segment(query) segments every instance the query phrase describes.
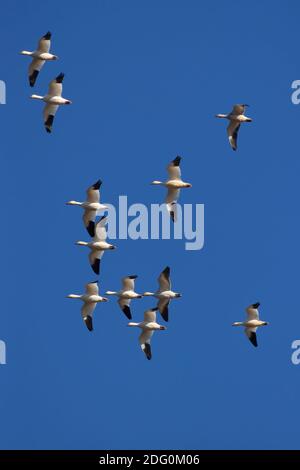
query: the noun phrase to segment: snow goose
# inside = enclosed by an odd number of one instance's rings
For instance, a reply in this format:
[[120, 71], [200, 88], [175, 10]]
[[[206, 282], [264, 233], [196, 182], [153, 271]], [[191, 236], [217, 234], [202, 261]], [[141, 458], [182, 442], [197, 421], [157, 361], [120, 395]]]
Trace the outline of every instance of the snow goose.
[[107, 234], [106, 228], [105, 226], [107, 222], [107, 216], [102, 216], [95, 226], [95, 234], [91, 242], [77, 241], [76, 244], [82, 246], [88, 246], [91, 250], [89, 257], [90, 264], [94, 272], [99, 276], [100, 268], [100, 262], [103, 255], [104, 251], [111, 250], [115, 249], [115, 246], [106, 242]]
[[49, 86], [48, 93], [44, 96], [33, 94], [30, 98], [44, 101], [46, 104], [43, 111], [44, 121], [44, 125], [47, 132], [51, 134], [54, 118], [59, 106], [64, 105], [68, 105], [72, 103], [71, 101], [62, 97], [62, 83], [64, 78], [64, 74], [60, 73], [55, 79], [51, 81]]
[[30, 64], [28, 73], [29, 75], [29, 83], [32, 88], [34, 86], [39, 73], [46, 61], [50, 61], [58, 59], [56, 55], [49, 53], [51, 45], [51, 32], [48, 31], [39, 41], [38, 45], [36, 50], [31, 52], [24, 50], [20, 54], [32, 57], [33, 59]]
[[130, 308], [130, 304], [132, 299], [142, 298], [143, 296], [139, 294], [134, 291], [135, 284], [135, 280], [137, 277], [137, 275], [130, 275], [122, 279], [122, 289], [118, 291], [106, 291], [106, 295], [118, 296], [118, 303], [121, 309], [128, 319], [132, 319]]
[[258, 327], [264, 326], [269, 324], [268, 322], [259, 320], [259, 313], [258, 309], [260, 305], [259, 301], [258, 303], [253, 304], [246, 308], [247, 318], [247, 320], [243, 322], [236, 322], [231, 326], [245, 326], [245, 332], [251, 343], [256, 347], [258, 346], [257, 340], [256, 333]]
[[93, 323], [92, 319], [94, 310], [95, 310], [96, 304], [100, 302], [104, 302], [108, 301], [108, 299], [99, 295], [99, 288], [96, 280], [95, 282], [91, 282], [86, 285], [86, 293], [81, 295], [73, 294], [69, 294], [66, 298], [78, 299], [84, 302], [84, 303], [81, 309], [81, 314], [84, 321], [89, 331], [93, 331]]
[[230, 144], [233, 150], [237, 150], [237, 144], [238, 132], [240, 128], [241, 123], [246, 122], [252, 122], [252, 119], [244, 115], [247, 104], [237, 104], [233, 106], [232, 111], [228, 114], [217, 114], [215, 117], [228, 119], [230, 121], [227, 128], [227, 132]]
[[108, 207], [100, 203], [100, 188], [102, 184], [102, 180], [98, 180], [97, 182], [88, 188], [86, 192], [87, 194], [87, 200], [84, 202], [80, 202], [72, 200], [65, 203], [68, 205], [80, 206], [84, 208], [83, 221], [86, 228], [90, 236], [94, 238], [95, 232], [95, 221], [96, 217], [99, 213], [104, 211], [108, 209]]
[[171, 299], [178, 298], [182, 295], [171, 290], [170, 272], [170, 267], [167, 266], [161, 273], [158, 278], [159, 288], [155, 293], [149, 292], [145, 292], [142, 296], [153, 296], [158, 299], [157, 307], [164, 320], [168, 323], [168, 309]]
[[177, 219], [176, 203], [179, 198], [181, 188], [190, 188], [192, 185], [189, 183], [182, 181], [181, 176], [180, 164], [181, 158], [179, 155], [174, 160], [173, 159], [167, 167], [169, 177], [167, 181], [163, 182], [155, 180], [150, 184], [157, 185], [162, 185], [168, 188], [167, 195], [165, 201], [167, 208], [174, 223]]
[[138, 327], [142, 329], [142, 332], [139, 337], [139, 341], [141, 348], [144, 352], [149, 361], [152, 357], [151, 346], [150, 342], [153, 335], [154, 331], [159, 330], [166, 330], [166, 327], [159, 325], [156, 321], [156, 315], [157, 307], [147, 310], [144, 314], [144, 321], [138, 323], [132, 322], [128, 323], [128, 327]]

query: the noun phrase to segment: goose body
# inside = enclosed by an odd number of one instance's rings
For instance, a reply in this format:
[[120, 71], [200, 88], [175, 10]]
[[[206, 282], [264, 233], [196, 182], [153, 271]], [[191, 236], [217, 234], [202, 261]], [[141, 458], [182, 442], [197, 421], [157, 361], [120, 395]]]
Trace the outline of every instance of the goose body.
[[135, 280], [137, 277], [137, 275], [130, 275], [122, 279], [122, 289], [118, 291], [107, 291], [105, 295], [109, 295], [118, 297], [118, 303], [121, 309], [128, 319], [132, 319], [130, 307], [131, 300], [135, 299], [142, 298], [142, 295], [137, 293], [134, 291], [135, 285]]
[[107, 221], [107, 216], [102, 216], [95, 226], [94, 235], [92, 242], [77, 241], [76, 244], [81, 246], [85, 246], [89, 247], [91, 251], [89, 255], [89, 261], [92, 268], [95, 273], [99, 276], [100, 270], [100, 262], [105, 251], [112, 250], [116, 248], [115, 246], [106, 242], [107, 234], [105, 225]]
[[241, 322], [237, 322], [233, 323], [233, 326], [241, 326], [245, 327], [245, 333], [248, 338], [252, 344], [256, 347], [258, 346], [256, 334], [257, 328], [259, 327], [268, 325], [268, 322], [259, 319], [259, 313], [258, 309], [261, 303], [257, 302], [257, 303], [251, 305], [246, 308], [247, 320]]
[[217, 114], [216, 117], [220, 118], [224, 118], [230, 121], [228, 126], [227, 131], [229, 142], [233, 150], [237, 150], [237, 142], [238, 134], [240, 127], [241, 123], [246, 122], [252, 122], [252, 119], [244, 115], [247, 104], [237, 104], [233, 106], [232, 111], [228, 114]]
[[44, 123], [45, 128], [48, 133], [52, 133], [52, 128], [55, 115], [60, 105], [68, 105], [72, 103], [71, 101], [62, 97], [62, 84], [64, 77], [64, 73], [60, 73], [55, 79], [51, 81], [49, 86], [48, 93], [44, 96], [33, 94], [30, 98], [44, 101], [46, 104], [43, 111]]
[[89, 331], [93, 331], [93, 313], [97, 304], [97, 303], [104, 302], [108, 301], [108, 299], [99, 295], [99, 289], [97, 281], [86, 284], [86, 290], [85, 294], [78, 295], [76, 294], [70, 294], [66, 297], [80, 300], [84, 303], [81, 309], [81, 314], [84, 321]]
[[165, 200], [166, 205], [171, 217], [173, 221], [177, 221], [177, 216], [176, 203], [179, 198], [181, 188], [188, 188], [192, 186], [190, 183], [184, 182], [181, 178], [181, 174], [180, 165], [181, 157], [177, 156], [174, 160], [171, 161], [167, 168], [169, 179], [164, 182], [155, 180], [150, 184], [156, 185], [160, 185], [165, 186], [168, 190]]
[[166, 327], [158, 324], [156, 320], [156, 315], [157, 307], [147, 310], [144, 314], [144, 320], [138, 323], [134, 322], [127, 323], [129, 327], [139, 327], [142, 331], [139, 337], [139, 342], [142, 350], [145, 354], [148, 360], [152, 359], [151, 343], [151, 339], [155, 331], [160, 330], [166, 330]]
[[87, 200], [84, 202], [80, 202], [72, 200], [65, 203], [68, 205], [80, 206], [84, 209], [83, 220], [85, 226], [90, 236], [93, 237], [95, 236], [95, 222], [96, 216], [100, 213], [104, 211], [109, 208], [107, 206], [100, 203], [100, 188], [102, 184], [102, 180], [98, 180], [98, 181], [87, 189]]
[[182, 295], [171, 290], [170, 269], [168, 265], [161, 273], [158, 278], [159, 288], [155, 293], [149, 292], [145, 292], [142, 296], [152, 296], [158, 299], [157, 308], [165, 321], [168, 322], [169, 317], [168, 314], [169, 305], [171, 300], [176, 298], [180, 298]]
[[32, 57], [33, 60], [30, 63], [28, 72], [29, 78], [29, 83], [32, 88], [35, 84], [36, 80], [42, 68], [46, 61], [50, 61], [58, 59], [58, 57], [50, 52], [51, 42], [51, 32], [48, 31], [39, 41], [36, 51], [29, 51], [23, 50], [20, 54]]

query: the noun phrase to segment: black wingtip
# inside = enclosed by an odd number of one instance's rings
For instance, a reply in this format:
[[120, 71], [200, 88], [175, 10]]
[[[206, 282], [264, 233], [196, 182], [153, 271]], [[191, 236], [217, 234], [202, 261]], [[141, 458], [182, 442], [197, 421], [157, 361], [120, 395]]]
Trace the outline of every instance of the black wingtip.
[[62, 83], [65, 75], [64, 73], [60, 73], [56, 78], [56, 80], [55, 78], [56, 83]]
[[101, 188], [102, 182], [100, 179], [95, 183], [93, 184], [92, 188], [95, 190], [99, 190], [100, 186]]
[[86, 227], [86, 228], [88, 232], [91, 237], [94, 237], [95, 233], [95, 222], [91, 221], [89, 221], [89, 223]]
[[179, 166], [180, 164], [181, 158], [183, 157], [177, 156], [176, 157], [173, 161], [174, 162], [172, 162], [174, 166]]
[[122, 309], [123, 312], [130, 321], [132, 318], [131, 312], [129, 306], [125, 305]]
[[39, 74], [39, 71], [38, 70], [34, 70], [30, 76], [29, 77], [29, 83], [30, 87], [33, 87], [35, 84], [37, 78]]
[[107, 214], [103, 214], [105, 215], [101, 216], [98, 222], [99, 223], [105, 219], [107, 218]]
[[128, 278], [133, 280], [137, 278], [139, 276], [135, 275], [131, 275], [129, 276], [128, 277]]
[[162, 272], [164, 275], [169, 276], [170, 274], [170, 267], [168, 266], [166, 266], [164, 270]]
[[89, 331], [93, 331], [93, 326], [92, 317], [90, 316], [86, 316], [84, 319], [84, 321]]
[[47, 40], [51, 39], [51, 35], [52, 35], [50, 31], [49, 31], [43, 36], [44, 37], [42, 38]]
[[252, 304], [252, 307], [255, 309], [259, 308], [260, 304], [260, 302], [255, 302], [257, 303]]
[[252, 343], [254, 347], [258, 347], [257, 338], [256, 333], [251, 333], [250, 337], [249, 338], [250, 342]]
[[95, 273], [95, 274], [99, 275], [100, 271], [100, 259], [96, 259], [92, 265], [91, 266], [93, 270]]
[[155, 313], [158, 309], [158, 307], [154, 307], [149, 310], [151, 311], [155, 311]]
[[47, 119], [44, 124], [45, 124], [45, 128], [48, 133], [51, 133], [52, 129], [53, 121], [54, 121], [54, 117], [53, 115], [49, 115]]
[[160, 312], [162, 317], [165, 322], [168, 322], [169, 318], [168, 313], [168, 307], [167, 307], [161, 312]]
[[148, 360], [151, 360], [152, 356], [151, 347], [148, 343], [145, 343], [144, 346], [144, 352]]

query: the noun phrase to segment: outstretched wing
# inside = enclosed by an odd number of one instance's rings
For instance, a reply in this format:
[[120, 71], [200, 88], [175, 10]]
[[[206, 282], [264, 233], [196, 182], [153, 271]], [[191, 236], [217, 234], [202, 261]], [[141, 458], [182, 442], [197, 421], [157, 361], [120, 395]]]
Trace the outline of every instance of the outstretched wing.
[[135, 284], [135, 280], [137, 277], [137, 275], [130, 275], [132, 276], [127, 276], [122, 279], [122, 287], [124, 291], [131, 290], [129, 291], [133, 290], [134, 292]]
[[171, 180], [181, 180], [181, 174], [180, 165], [181, 157], [179, 156], [177, 156], [174, 160], [173, 159], [167, 167], [167, 169], [170, 181]]
[[62, 73], [55, 78], [55, 79], [50, 82], [48, 91], [48, 95], [52, 96], [61, 96], [63, 87], [62, 84], [64, 78], [64, 74]]
[[172, 289], [171, 288], [170, 273], [170, 268], [168, 265], [161, 273], [158, 278], [159, 287], [159, 291], [161, 292]]
[[48, 133], [51, 133], [55, 115], [59, 107], [60, 106], [48, 103], [45, 105], [43, 113], [44, 123], [45, 128]]
[[96, 281], [94, 282], [93, 282], [86, 284], [86, 294], [91, 295], [99, 295], [99, 289], [98, 282]]
[[238, 104], [234, 105], [232, 110], [230, 114], [233, 115], [237, 116], [238, 115], [242, 115], [246, 112], [245, 111], [247, 105], [243, 104]]
[[102, 216], [99, 220], [95, 226], [95, 230], [94, 239], [95, 242], [101, 241], [105, 241], [107, 237], [106, 222], [107, 224], [107, 216]]
[[82, 307], [81, 312], [83, 319], [89, 331], [93, 331], [93, 323], [92, 316], [96, 306], [96, 303], [85, 303]]
[[103, 181], [99, 180], [98, 181], [88, 188], [86, 192], [87, 194], [87, 201], [91, 203], [100, 202], [100, 189], [102, 182]]
[[230, 121], [230, 122], [227, 128], [227, 131], [229, 142], [233, 150], [237, 150], [237, 142], [238, 134], [240, 127], [240, 123], [239, 123], [235, 121]]
[[40, 39], [38, 43], [37, 50], [40, 53], [48, 53], [50, 49], [51, 45], [51, 34], [49, 31], [41, 38]]
[[28, 73], [29, 79], [29, 83], [32, 88], [35, 84], [37, 78], [45, 62], [45, 60], [41, 60], [36, 58], [34, 58], [31, 62], [29, 66]]
[[121, 309], [128, 319], [132, 319], [132, 317], [130, 309], [130, 299], [119, 298], [118, 303]]
[[101, 260], [103, 256], [104, 252], [104, 250], [92, 250], [89, 255], [89, 261], [92, 268], [95, 273], [95, 274], [99, 275], [100, 271], [100, 266]]
[[152, 357], [151, 344], [151, 339], [153, 334], [153, 330], [143, 330], [140, 336], [139, 337], [139, 341], [141, 348], [145, 354], [148, 360], [150, 360]]
[[256, 347], [258, 346], [256, 333], [257, 329], [258, 328], [245, 328], [245, 332], [251, 343]]
[[170, 303], [170, 299], [160, 299], [157, 306], [160, 313], [163, 319], [167, 322], [168, 322], [168, 308]]
[[95, 233], [95, 221], [97, 213], [97, 211], [92, 209], [85, 209], [84, 213], [83, 214], [83, 221], [86, 228], [88, 232], [91, 237], [94, 237]]

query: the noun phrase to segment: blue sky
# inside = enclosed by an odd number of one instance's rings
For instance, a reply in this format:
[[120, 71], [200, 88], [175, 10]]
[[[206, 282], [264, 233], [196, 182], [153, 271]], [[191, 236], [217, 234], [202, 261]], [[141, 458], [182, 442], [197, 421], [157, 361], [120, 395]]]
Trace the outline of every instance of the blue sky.
[[[0, 318], [0, 339], [7, 343], [7, 365], [0, 367], [0, 446], [4, 449], [90, 449], [105, 448], [132, 449], [299, 448], [299, 400], [298, 393], [300, 368], [291, 364], [291, 342], [299, 337], [299, 174], [300, 170], [299, 145], [300, 106], [291, 104], [291, 82], [299, 78], [299, 3], [295, 1], [242, 2], [165, 0], [89, 1], [72, 4], [53, 0], [51, 9], [39, 1], [12, 2], [1, 4], [2, 79], [7, 84], [7, 105], [0, 106], [2, 171], [0, 175], [3, 225], [1, 233], [2, 308]], [[86, 187], [100, 177], [103, 181], [103, 201], [116, 203], [120, 194], [127, 194], [129, 202], [159, 203], [165, 191], [149, 186], [151, 180], [164, 177], [166, 164], [178, 154], [182, 156], [182, 176], [194, 186], [182, 194], [182, 203], [205, 203], [205, 245], [202, 251], [185, 251], [182, 240], [150, 241], [117, 240], [118, 251], [104, 255], [100, 287], [102, 292], [117, 289], [122, 275], [138, 274], [137, 291], [155, 290], [158, 273], [170, 264], [174, 289], [184, 295], [171, 305], [168, 330], [153, 337], [153, 361], [147, 361], [138, 347], [138, 331], [126, 329], [126, 320], [113, 300], [96, 308], [93, 335], [82, 324], [79, 304], [64, 298], [69, 292], [80, 292], [87, 281], [96, 279], [87, 262], [86, 250], [74, 246], [74, 241], [88, 237], [81, 223], [81, 209], [64, 206], [65, 200], [83, 198]], [[17, 55], [20, 50], [34, 48], [38, 38], [48, 30], [53, 31], [53, 50], [61, 60], [45, 65], [33, 92], [43, 94], [54, 75], [65, 71], [64, 96], [73, 100], [73, 106], [59, 110], [52, 135], [47, 135], [41, 122], [42, 103], [31, 101], [27, 78], [28, 58]], [[241, 128], [238, 153], [231, 150], [226, 139], [225, 122], [216, 120], [213, 115], [229, 111], [235, 102], [247, 102], [254, 122]], [[244, 307], [260, 300], [262, 317], [271, 324], [258, 332], [259, 349], [253, 348], [241, 330], [232, 328], [230, 323], [244, 319]], [[150, 298], [132, 304], [135, 319], [140, 320], [145, 309], [154, 305]]]

